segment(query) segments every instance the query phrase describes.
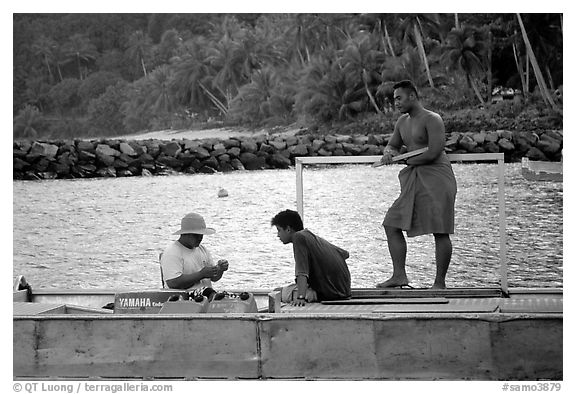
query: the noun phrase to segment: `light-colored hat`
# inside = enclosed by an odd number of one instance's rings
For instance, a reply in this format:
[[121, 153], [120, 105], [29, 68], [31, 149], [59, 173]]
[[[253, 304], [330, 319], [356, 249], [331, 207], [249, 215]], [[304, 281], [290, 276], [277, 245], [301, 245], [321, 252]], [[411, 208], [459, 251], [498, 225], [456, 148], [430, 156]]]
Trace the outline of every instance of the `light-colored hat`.
[[215, 234], [216, 230], [212, 228], [207, 228], [205, 222], [204, 218], [200, 215], [195, 213], [189, 213], [182, 218], [181, 223], [181, 229], [172, 235], [189, 234], [195, 234], [210, 235]]

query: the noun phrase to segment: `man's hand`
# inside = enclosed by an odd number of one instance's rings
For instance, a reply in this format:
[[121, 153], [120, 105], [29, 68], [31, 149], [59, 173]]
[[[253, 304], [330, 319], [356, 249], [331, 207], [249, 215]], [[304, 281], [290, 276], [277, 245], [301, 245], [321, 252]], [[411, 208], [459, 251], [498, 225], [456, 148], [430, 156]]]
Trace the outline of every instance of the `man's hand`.
[[394, 156], [392, 152], [390, 151], [385, 151], [383, 155], [380, 160], [380, 162], [382, 165], [386, 165], [391, 164], [393, 163], [392, 159]]
[[217, 265], [221, 271], [227, 271], [229, 267], [229, 264], [227, 260], [223, 259], [222, 259], [218, 261]]
[[210, 279], [214, 277], [219, 273], [219, 269], [218, 266], [207, 266], [203, 268], [202, 269], [200, 272], [203, 278], [210, 278]]

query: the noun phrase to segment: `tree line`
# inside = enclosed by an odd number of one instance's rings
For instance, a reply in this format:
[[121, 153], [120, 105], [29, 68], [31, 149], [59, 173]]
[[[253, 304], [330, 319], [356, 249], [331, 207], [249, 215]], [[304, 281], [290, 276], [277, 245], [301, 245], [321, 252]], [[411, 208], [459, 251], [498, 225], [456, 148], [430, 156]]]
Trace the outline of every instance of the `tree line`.
[[392, 116], [392, 84], [403, 79], [411, 79], [441, 110], [490, 105], [493, 91], [500, 86], [517, 90], [524, 99], [534, 96], [552, 111], [562, 111], [558, 99], [550, 93], [562, 85], [562, 14], [14, 14], [14, 138], [33, 138], [45, 135], [68, 137], [95, 135], [117, 135], [151, 129], [181, 128], [216, 120], [236, 125], [267, 126], [315, 122], [324, 123], [352, 121], [368, 116]]

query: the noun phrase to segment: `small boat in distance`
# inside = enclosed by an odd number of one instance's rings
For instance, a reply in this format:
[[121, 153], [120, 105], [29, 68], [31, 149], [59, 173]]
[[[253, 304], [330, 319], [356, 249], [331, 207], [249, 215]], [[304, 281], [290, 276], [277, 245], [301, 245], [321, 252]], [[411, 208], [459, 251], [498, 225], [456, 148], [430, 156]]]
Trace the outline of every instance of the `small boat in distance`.
[[522, 157], [522, 163], [521, 171], [524, 178], [530, 181], [544, 181], [563, 182], [563, 162], [533, 161], [526, 157]]

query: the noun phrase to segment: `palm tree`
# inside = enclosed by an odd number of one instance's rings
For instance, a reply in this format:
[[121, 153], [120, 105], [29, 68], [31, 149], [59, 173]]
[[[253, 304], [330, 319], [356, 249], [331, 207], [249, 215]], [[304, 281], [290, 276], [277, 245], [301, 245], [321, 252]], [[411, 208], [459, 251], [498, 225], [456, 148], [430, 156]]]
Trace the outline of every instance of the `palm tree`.
[[146, 77], [149, 83], [149, 91], [146, 100], [145, 105], [151, 109], [156, 114], [162, 117], [167, 116], [174, 110], [174, 97], [170, 89], [172, 74], [168, 65], [163, 65], [158, 67]]
[[19, 111], [18, 115], [14, 119], [13, 134], [15, 138], [36, 138], [39, 134], [39, 124], [42, 120], [42, 115], [40, 111], [35, 107], [31, 105], [25, 105], [23, 109]]
[[53, 80], [52, 70], [50, 65], [54, 60], [54, 53], [58, 45], [54, 40], [48, 37], [44, 36], [40, 36], [32, 45], [32, 50], [35, 55], [42, 57], [43, 62], [47, 69], [49, 76], [49, 80], [52, 84]]
[[472, 27], [465, 26], [463, 29], [452, 29], [448, 35], [441, 60], [446, 64], [448, 70], [457, 70], [461, 71], [465, 74], [468, 85], [474, 92], [481, 103], [484, 104], [484, 100], [475, 81], [474, 76], [484, 71], [483, 60], [486, 50], [484, 42], [480, 32]]
[[426, 35], [426, 33], [435, 31], [438, 27], [437, 16], [428, 14], [409, 14], [402, 19], [398, 30], [402, 33], [403, 41], [408, 42], [412, 41], [416, 46], [423, 61], [430, 86], [434, 88], [434, 85], [422, 37]]
[[246, 56], [242, 46], [225, 33], [224, 37], [213, 46], [207, 49], [207, 56], [205, 60], [214, 74], [212, 81], [212, 86], [218, 89], [225, 98], [227, 104], [226, 107], [227, 108], [233, 97], [237, 94], [239, 86], [243, 83], [242, 72], [242, 65]]
[[145, 77], [147, 74], [145, 59], [149, 56], [150, 50], [152, 46], [151, 39], [141, 30], [137, 30], [131, 34], [128, 40], [128, 46], [126, 50], [126, 54], [129, 58], [139, 62]]
[[208, 44], [206, 40], [202, 38], [195, 38], [184, 43], [182, 50], [187, 52], [172, 60], [172, 66], [174, 71], [174, 75], [172, 80], [171, 89], [179, 100], [182, 105], [186, 106], [191, 105], [198, 109], [203, 109], [207, 107], [206, 97], [224, 116], [227, 112], [227, 108], [215, 94], [208, 89], [212, 79], [209, 66], [205, 62], [206, 55], [205, 50]]
[[373, 107], [380, 115], [381, 111], [378, 106], [372, 93], [372, 85], [375, 80], [379, 85], [381, 63], [382, 64], [384, 60], [384, 54], [376, 49], [377, 44], [373, 42], [372, 36], [366, 33], [361, 33], [352, 39], [348, 40], [344, 48], [341, 52], [341, 61], [343, 64], [343, 72], [348, 73], [354, 79], [358, 80], [363, 87]]
[[364, 90], [351, 80], [349, 75], [341, 71], [338, 65], [327, 58], [319, 56], [314, 56], [303, 72], [298, 84], [298, 92], [296, 96], [296, 107], [299, 112], [306, 113], [327, 121], [336, 119], [345, 120], [361, 112], [365, 108]]
[[91, 42], [85, 34], [73, 34], [63, 48], [66, 54], [68, 62], [76, 61], [80, 80], [82, 80], [84, 76], [81, 67], [82, 63], [88, 63], [96, 59], [97, 53], [96, 47]]

